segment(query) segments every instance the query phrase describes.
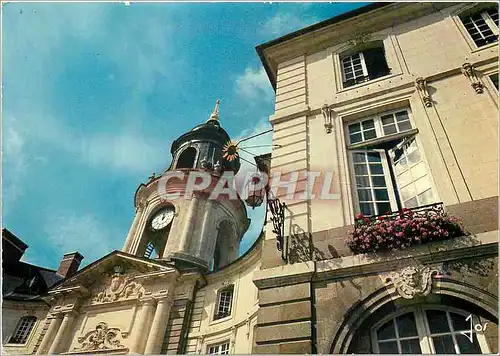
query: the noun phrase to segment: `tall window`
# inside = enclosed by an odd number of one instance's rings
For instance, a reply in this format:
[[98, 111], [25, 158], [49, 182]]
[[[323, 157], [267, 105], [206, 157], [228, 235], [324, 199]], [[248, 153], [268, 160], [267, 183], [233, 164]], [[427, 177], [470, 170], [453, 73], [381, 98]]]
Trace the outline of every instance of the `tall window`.
[[215, 355], [229, 354], [229, 341], [226, 341], [226, 342], [209, 346], [208, 349], [208, 354]]
[[377, 42], [371, 45], [372, 47], [350, 55], [345, 56], [341, 56], [343, 83], [343, 87], [347, 87], [384, 76], [391, 73], [386, 61], [384, 48], [382, 42]]
[[222, 319], [231, 315], [232, 303], [233, 296], [234, 286], [229, 286], [219, 291], [218, 294], [216, 309], [215, 313], [214, 320]]
[[498, 20], [498, 6], [497, 6], [477, 11], [461, 16], [461, 20], [467, 31], [477, 46], [481, 47], [491, 43], [497, 42], [499, 33], [498, 28], [499, 21]]
[[[473, 317], [472, 335], [470, 334], [471, 328], [471, 319], [467, 319], [470, 314], [455, 310], [431, 309], [418, 307], [407, 313], [394, 317], [372, 330], [372, 339], [375, 352], [385, 354], [403, 354], [407, 353], [416, 354], [469, 354], [488, 353], [489, 351], [483, 334], [478, 334], [473, 327], [478, 322]], [[460, 332], [467, 332], [466, 336]]]
[[436, 198], [431, 188], [431, 183], [426, 164], [422, 158], [421, 151], [415, 136], [416, 130], [412, 129], [409, 110], [395, 110], [347, 124], [346, 134], [350, 143], [349, 150], [355, 196], [359, 205], [359, 211], [366, 215], [377, 215], [384, 214], [404, 208], [412, 208], [436, 202]]
[[22, 344], [26, 343], [29, 336], [37, 320], [36, 316], [25, 316], [20, 319], [13, 334], [9, 339], [9, 343]]

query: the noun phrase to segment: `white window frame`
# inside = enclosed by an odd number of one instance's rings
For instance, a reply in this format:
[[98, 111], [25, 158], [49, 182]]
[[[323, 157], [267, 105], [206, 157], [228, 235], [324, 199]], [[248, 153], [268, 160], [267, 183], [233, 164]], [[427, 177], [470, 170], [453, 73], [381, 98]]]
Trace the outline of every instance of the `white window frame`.
[[[395, 109], [387, 110], [350, 121], [344, 122], [344, 135], [347, 145], [347, 154], [350, 177], [352, 196], [354, 200], [353, 205], [355, 215], [360, 214], [359, 198], [357, 190], [354, 167], [353, 156], [351, 152], [367, 151], [368, 146], [398, 138], [403, 138], [407, 132], [408, 136], [418, 133], [410, 107], [406, 106]], [[381, 117], [390, 114], [394, 114], [402, 111], [406, 111], [408, 115], [411, 128], [401, 132], [396, 124], [398, 132], [390, 134], [384, 134]], [[353, 124], [365, 121], [373, 118], [377, 138], [366, 140], [351, 144], [349, 133], [349, 126]], [[384, 154], [382, 161], [383, 161], [384, 175], [386, 179], [392, 211], [397, 211], [398, 207], [396, 197], [394, 192], [395, 188], [390, 173], [388, 165], [391, 160], [391, 158]], [[417, 134], [414, 139], [416, 140], [420, 156], [425, 165], [427, 172], [434, 199], [437, 203], [439, 201], [438, 192], [437, 190], [420, 141]], [[401, 201], [400, 203], [403, 208], [404, 204], [401, 196]], [[378, 151], [371, 148], [369, 151]], [[384, 212], [374, 215], [385, 214]]]
[[[346, 122], [345, 127], [345, 136], [348, 140], [348, 145], [363, 145], [382, 138], [388, 138], [392, 135], [397, 135], [401, 133], [408, 132], [412, 130], [416, 127], [414, 123], [412, 114], [410, 108], [406, 107], [382, 112], [377, 114], [368, 116], [355, 120]], [[399, 131], [399, 128], [397, 124], [396, 125], [397, 132], [392, 134], [385, 134], [383, 128], [382, 117], [391, 114], [395, 116], [396, 112], [406, 111], [408, 115], [411, 128], [408, 130], [403, 131]], [[376, 134], [376, 138], [367, 140], [363, 140], [355, 143], [351, 143], [349, 132], [349, 126], [358, 123], [365, 121], [370, 120], [370, 119], [374, 121], [375, 130]], [[364, 135], [361, 136], [364, 137]]]
[[[349, 150], [349, 159], [350, 165], [351, 175], [354, 179], [352, 180], [354, 188], [354, 193], [357, 204], [356, 207], [358, 214], [360, 211], [360, 201], [358, 193], [358, 187], [356, 183], [356, 176], [354, 167], [353, 154], [356, 153], [363, 153], [376, 152], [380, 154], [384, 175], [383, 173], [386, 183], [386, 189], [388, 190], [389, 202], [391, 207], [391, 211], [397, 210], [397, 206], [396, 199], [394, 192], [394, 188], [389, 169], [388, 164], [388, 158], [384, 150], [370, 149], [372, 150]], [[368, 168], [368, 176], [370, 180], [370, 189], [372, 196], [372, 201], [375, 205], [375, 215], [385, 214], [387, 212], [378, 212], [378, 209], [374, 200], [375, 196], [374, 188], [371, 184], [371, 175]]]
[[[448, 312], [463, 315], [465, 319], [467, 316], [472, 314], [457, 308], [452, 307], [428, 305], [422, 305], [403, 309], [395, 313], [388, 315], [375, 324], [371, 329], [371, 339], [373, 347], [373, 351], [376, 355], [380, 353], [378, 343], [377, 332], [379, 328], [389, 321], [408, 313], [414, 313], [416, 325], [422, 354], [435, 354], [434, 345], [432, 341], [432, 336], [441, 335], [439, 334], [431, 334], [426, 313], [427, 310], [438, 310], [447, 312], [448, 323], [451, 323]], [[485, 336], [483, 332], [476, 332], [473, 330], [477, 337], [478, 343], [482, 353], [485, 354], [489, 354], [490, 350]], [[454, 342], [455, 350], [458, 354], [458, 348], [454, 334], [459, 332], [450, 331], [450, 332], [441, 334], [444, 335], [451, 335]], [[476, 316], [473, 316], [473, 325], [479, 324]], [[396, 327], [396, 336], [399, 341], [398, 332]], [[411, 339], [415, 337], [407, 337]]]
[[[19, 319], [14, 330], [9, 336], [7, 340], [6, 345], [10, 345], [20, 347], [25, 346], [28, 344], [39, 321], [38, 317], [34, 315], [25, 315]], [[35, 318], [34, 322], [33, 322], [29, 331], [26, 335], [23, 335], [24, 339], [25, 338], [24, 342], [17, 343], [13, 342], [11, 342], [11, 340], [18, 332], [24, 319], [28, 319], [26, 318]]]
[[[225, 286], [217, 291], [217, 295], [215, 303], [213, 318], [213, 321], [218, 321], [225, 320], [231, 317], [233, 313], [234, 304], [235, 286], [234, 284], [230, 284], [232, 285]], [[231, 290], [231, 296], [229, 306], [229, 312], [227, 316], [217, 318], [217, 315], [219, 315], [220, 304], [221, 300], [222, 293], [227, 292]]]
[[499, 29], [487, 12], [488, 8], [487, 7], [480, 10], [475, 10], [476, 5], [472, 5], [474, 6], [462, 9], [453, 16], [455, 21], [459, 26], [461, 31], [464, 35], [468, 42], [472, 47], [470, 48], [478, 50], [493, 46], [498, 44], [498, 41], [481, 46], [478, 46], [474, 40], [465, 26], [464, 22], [461, 17], [466, 17], [479, 12], [481, 16], [494, 35], [499, 35]]
[[[225, 354], [229, 354], [230, 352], [230, 340], [228, 340], [214, 344], [207, 345], [207, 354], [220, 355]], [[221, 351], [223, 345], [227, 345], [226, 352], [223, 353], [222, 350]], [[211, 353], [211, 349], [215, 349], [213, 348], [217, 348], [217, 351], [213, 353]]]
[[352, 57], [356, 55], [359, 55], [363, 76], [366, 77], [368, 76], [368, 73], [364, 57], [363, 52], [359, 52], [349, 55], [340, 57], [341, 67], [341, 72], [343, 81], [343, 85], [347, 80], [344, 69], [344, 60], [348, 58], [350, 58], [350, 65], [353, 72], [354, 77], [352, 79], [356, 80], [359, 77], [356, 77], [354, 67], [352, 63], [353, 63], [353, 61]]

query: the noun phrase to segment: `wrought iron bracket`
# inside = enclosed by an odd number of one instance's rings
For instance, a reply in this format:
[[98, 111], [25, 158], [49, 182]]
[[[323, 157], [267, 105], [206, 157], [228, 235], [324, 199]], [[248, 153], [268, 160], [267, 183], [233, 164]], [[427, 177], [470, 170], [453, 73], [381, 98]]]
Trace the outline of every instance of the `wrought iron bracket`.
[[286, 203], [282, 202], [277, 198], [267, 199], [269, 209], [272, 215], [270, 219], [273, 224], [273, 229], [272, 231], [276, 236], [277, 247], [278, 251], [281, 251], [281, 256], [284, 261], [287, 261], [285, 241], [284, 240], [285, 213]]

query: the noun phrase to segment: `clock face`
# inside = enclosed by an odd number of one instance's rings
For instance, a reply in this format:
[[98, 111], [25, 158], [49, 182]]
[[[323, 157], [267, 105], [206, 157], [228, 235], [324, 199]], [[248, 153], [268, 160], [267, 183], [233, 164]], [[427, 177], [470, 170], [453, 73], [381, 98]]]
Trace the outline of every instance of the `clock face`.
[[151, 228], [154, 230], [160, 230], [168, 226], [173, 219], [174, 215], [174, 210], [171, 208], [164, 208], [156, 213], [151, 222]]

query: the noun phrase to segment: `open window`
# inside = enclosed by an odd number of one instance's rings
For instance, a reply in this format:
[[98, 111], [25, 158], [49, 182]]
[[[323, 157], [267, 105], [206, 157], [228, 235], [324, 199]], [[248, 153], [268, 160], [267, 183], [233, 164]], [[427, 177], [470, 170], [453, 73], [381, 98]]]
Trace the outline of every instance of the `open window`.
[[498, 15], [498, 4], [494, 5], [480, 6], [461, 14], [460, 18], [465, 28], [477, 47], [481, 47], [498, 41], [499, 30], [498, 29], [499, 24]]
[[347, 124], [346, 134], [351, 144], [348, 148], [352, 175], [352, 184], [355, 188], [353, 192], [358, 204], [358, 211], [368, 216], [385, 214], [405, 208], [412, 208], [438, 202], [433, 190], [429, 173], [416, 137], [417, 130], [412, 128], [409, 109], [387, 112]]
[[376, 41], [357, 48], [353, 51], [346, 52], [340, 56], [343, 84], [344, 88], [381, 77], [385, 76], [390, 74], [390, 70], [387, 64], [384, 47], [382, 41]]
[[193, 147], [188, 147], [180, 154], [178, 159], [177, 161], [176, 168], [194, 168], [195, 158], [196, 160], [197, 150]]
[[234, 291], [234, 286], [232, 285], [222, 289], [218, 291], [217, 300], [215, 311], [214, 320], [225, 318], [231, 315], [232, 309], [232, 303]]
[[31, 332], [38, 318], [34, 316], [25, 316], [20, 319], [12, 335], [9, 339], [8, 343], [15, 344], [24, 344], [26, 343]]

